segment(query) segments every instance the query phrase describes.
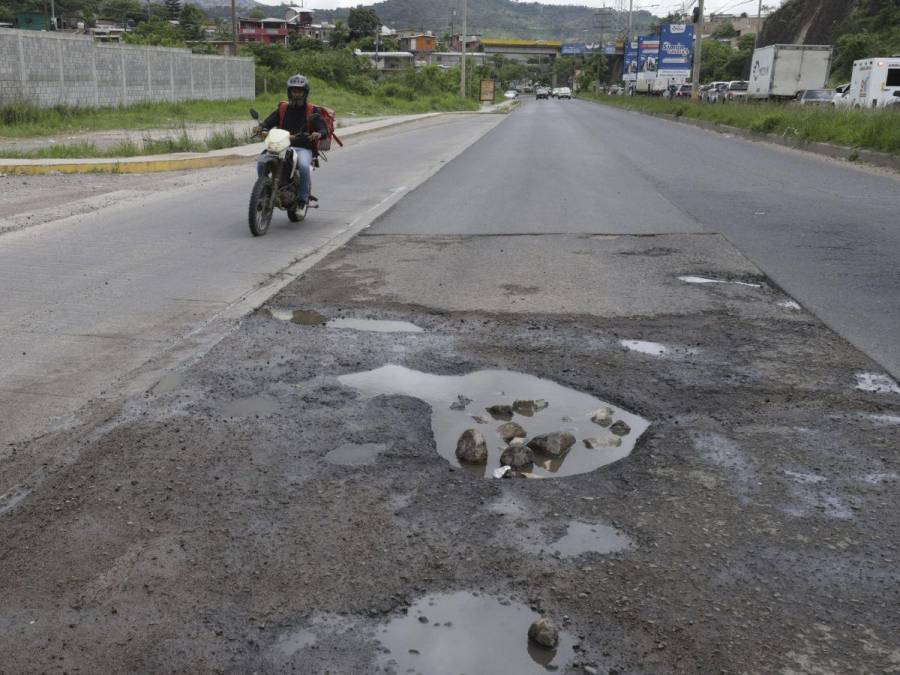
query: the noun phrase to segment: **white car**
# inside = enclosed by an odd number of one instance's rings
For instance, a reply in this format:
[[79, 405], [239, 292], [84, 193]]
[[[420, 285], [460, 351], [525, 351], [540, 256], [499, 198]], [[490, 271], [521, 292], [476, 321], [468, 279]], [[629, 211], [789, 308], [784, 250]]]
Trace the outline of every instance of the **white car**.
[[556, 97], [559, 99], [572, 99], [572, 90], [568, 87], [562, 87], [557, 90]]
[[851, 108], [849, 96], [850, 83], [846, 83], [836, 88], [834, 97], [831, 104], [836, 108]]
[[509, 90], [504, 93], [504, 98], [509, 99], [514, 99], [518, 98], [518, 91], [514, 90]]

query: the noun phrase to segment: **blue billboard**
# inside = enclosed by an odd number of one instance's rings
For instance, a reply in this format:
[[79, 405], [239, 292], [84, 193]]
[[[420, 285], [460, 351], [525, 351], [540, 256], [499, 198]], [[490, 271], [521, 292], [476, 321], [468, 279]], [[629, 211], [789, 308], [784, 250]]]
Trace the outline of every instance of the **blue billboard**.
[[650, 35], [638, 36], [638, 73], [656, 73], [659, 54], [660, 41], [658, 35]]
[[661, 26], [658, 63], [657, 71], [660, 76], [669, 77], [687, 77], [691, 76], [694, 29], [694, 25], [673, 24]]
[[580, 43], [582, 44], [563, 44], [561, 47], [561, 55], [565, 56], [570, 55], [582, 55], [586, 53], [587, 49], [586, 44]]
[[638, 42], [630, 42], [624, 45], [624, 58], [623, 81], [635, 81], [638, 68]]

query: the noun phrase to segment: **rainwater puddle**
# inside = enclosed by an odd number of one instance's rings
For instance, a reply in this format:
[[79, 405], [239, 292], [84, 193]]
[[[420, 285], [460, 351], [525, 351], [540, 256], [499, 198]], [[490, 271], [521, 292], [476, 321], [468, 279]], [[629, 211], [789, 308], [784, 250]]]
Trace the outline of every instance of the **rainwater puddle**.
[[275, 650], [285, 657], [289, 657], [302, 650], [313, 645], [317, 640], [316, 634], [309, 630], [300, 630], [285, 634], [278, 638], [274, 645]]
[[567, 533], [548, 547], [566, 557], [577, 556], [589, 552], [604, 554], [612, 553], [631, 548], [631, 540], [625, 535], [609, 525], [571, 521], [568, 526]]
[[[645, 419], [591, 396], [535, 376], [505, 370], [483, 370], [460, 376], [445, 376], [426, 373], [395, 365], [387, 365], [375, 370], [340, 376], [339, 383], [357, 389], [364, 398], [382, 395], [402, 395], [417, 398], [430, 404], [432, 429], [439, 454], [455, 466], [461, 466], [455, 455], [458, 440], [465, 430], [475, 429], [481, 433], [487, 443], [488, 457], [486, 465], [464, 465], [465, 469], [480, 477], [491, 477], [494, 470], [500, 466], [500, 456], [506, 444], [500, 436], [498, 426], [513, 421], [523, 428], [528, 439], [543, 434], [566, 431], [575, 437], [576, 443], [558, 458], [535, 452], [532, 467], [519, 473], [530, 478], [562, 477], [589, 472], [628, 456], [639, 437], [650, 425]], [[592, 414], [602, 409], [606, 414], [602, 425], [591, 421]], [[506, 406], [492, 415], [486, 409], [494, 406]], [[547, 405], [525, 405], [542, 399]]]
[[671, 352], [670, 348], [660, 343], [637, 340], [620, 340], [620, 344], [627, 350], [654, 356], [663, 356]]
[[257, 395], [244, 398], [236, 399], [220, 404], [219, 408], [222, 414], [227, 417], [243, 417], [264, 416], [277, 410], [279, 406], [277, 400], [267, 395]]
[[382, 444], [345, 444], [328, 452], [325, 456], [325, 460], [332, 464], [343, 466], [362, 466], [374, 464], [379, 454], [385, 450], [386, 446]]
[[879, 373], [857, 373], [855, 377], [857, 382], [856, 389], [867, 392], [882, 393], [900, 393], [900, 387], [892, 378], [885, 374]]
[[694, 284], [732, 284], [756, 288], [761, 288], [762, 284], [729, 280], [715, 279], [696, 276], [679, 276], [678, 279], [684, 282]]
[[464, 591], [455, 593], [426, 596], [411, 606], [407, 614], [396, 618], [376, 633], [376, 637], [390, 652], [379, 656], [379, 665], [387, 672], [403, 673], [410, 672], [434, 675], [498, 675], [540, 673], [563, 668], [573, 660], [575, 637], [561, 630], [557, 649], [547, 649], [531, 644], [527, 636], [529, 625], [541, 616], [521, 604]]
[[329, 319], [320, 313], [310, 310], [295, 310], [268, 308], [268, 312], [273, 318], [283, 321], [289, 321], [298, 325], [313, 326], [323, 325], [328, 328], [346, 329], [360, 331], [390, 333], [399, 332], [409, 332], [416, 333], [425, 332], [422, 328], [409, 322], [400, 321], [365, 319], [345, 318]]
[[162, 395], [175, 392], [183, 388], [184, 378], [184, 373], [180, 372], [175, 372], [165, 375], [153, 388], [153, 394]]

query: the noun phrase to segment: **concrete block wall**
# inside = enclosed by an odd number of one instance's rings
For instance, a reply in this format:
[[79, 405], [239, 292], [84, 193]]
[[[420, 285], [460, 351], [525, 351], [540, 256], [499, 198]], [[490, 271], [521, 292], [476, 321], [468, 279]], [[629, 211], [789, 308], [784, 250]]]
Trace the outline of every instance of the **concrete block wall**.
[[181, 101], [198, 99], [229, 100], [255, 97], [255, 64], [250, 58], [196, 55], [187, 50], [134, 45], [94, 43], [89, 37], [55, 33], [0, 29], [0, 104], [23, 100], [41, 105], [66, 105], [80, 107], [119, 106], [151, 101]]

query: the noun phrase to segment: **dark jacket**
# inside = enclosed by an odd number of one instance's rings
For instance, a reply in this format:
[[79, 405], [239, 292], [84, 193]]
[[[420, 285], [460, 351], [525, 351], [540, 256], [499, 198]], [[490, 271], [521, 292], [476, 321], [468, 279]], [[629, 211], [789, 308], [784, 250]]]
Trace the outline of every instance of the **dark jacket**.
[[[306, 106], [288, 106], [283, 125], [279, 125], [279, 112], [277, 108], [261, 123], [261, 127], [268, 130], [278, 126], [293, 134], [309, 133], [309, 126], [306, 114]], [[324, 138], [328, 137], [328, 129], [317, 107], [313, 107], [312, 128]], [[301, 135], [292, 140], [291, 146], [313, 150], [314, 146], [306, 136]]]

